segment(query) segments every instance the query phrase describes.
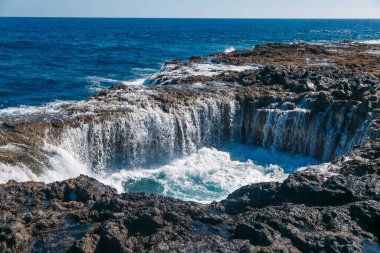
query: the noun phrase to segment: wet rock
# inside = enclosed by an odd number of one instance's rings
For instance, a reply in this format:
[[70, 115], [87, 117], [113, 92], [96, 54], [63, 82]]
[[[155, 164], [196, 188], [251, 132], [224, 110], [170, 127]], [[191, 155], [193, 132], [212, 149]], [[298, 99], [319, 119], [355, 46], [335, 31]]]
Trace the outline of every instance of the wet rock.
[[300, 87], [300, 91], [315, 91], [316, 89], [315, 84], [310, 80], [301, 80], [300, 83], [301, 84]]
[[128, 240], [128, 231], [122, 224], [111, 222], [102, 227], [96, 232], [100, 234], [100, 238], [96, 248], [95, 252], [104, 252], [108, 251], [113, 252], [133, 252], [129, 247], [130, 244]]
[[274, 241], [275, 240], [274, 231], [273, 229], [266, 225], [261, 223], [254, 223], [253, 225], [243, 224], [238, 224], [234, 233], [234, 238], [239, 239], [246, 239], [250, 240], [251, 244], [259, 246], [267, 246], [271, 245]]
[[326, 105], [331, 104], [331, 100], [332, 100], [328, 92], [319, 92], [317, 96], [310, 101], [310, 105], [313, 110], [314, 111], [318, 112], [322, 112], [326, 110]]
[[181, 218], [179, 214], [175, 212], [169, 212], [165, 214], [164, 217], [165, 220], [175, 225], [179, 223]]

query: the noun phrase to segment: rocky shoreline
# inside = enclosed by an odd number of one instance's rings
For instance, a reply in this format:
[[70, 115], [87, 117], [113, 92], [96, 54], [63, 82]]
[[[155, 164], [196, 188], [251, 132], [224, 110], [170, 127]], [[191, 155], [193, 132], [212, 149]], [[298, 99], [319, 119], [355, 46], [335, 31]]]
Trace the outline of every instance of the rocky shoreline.
[[[254, 49], [192, 58], [188, 61], [167, 62], [162, 71], [148, 79], [145, 87], [131, 87], [119, 85], [103, 91], [86, 101], [66, 106], [60, 113], [0, 118], [0, 163], [12, 166], [24, 166], [38, 176], [48, 168], [52, 151], [45, 150], [46, 143], [57, 145], [77, 153], [96, 170], [115, 163], [121, 154], [126, 154], [129, 160], [122, 161], [124, 165], [163, 157], [167, 159], [210, 144], [216, 145], [230, 139], [291, 153], [308, 155], [330, 163], [325, 174], [313, 168], [293, 173], [282, 183], [260, 183], [238, 189], [225, 200], [206, 205], [147, 194], [119, 194], [113, 189], [85, 176], [49, 184], [32, 182], [20, 183], [13, 181], [0, 185], [0, 252], [255, 252], [348, 252], [379, 251], [380, 227], [380, 120], [379, 109], [380, 87], [380, 56], [370, 52], [379, 50], [380, 46], [350, 43], [341, 43], [333, 45], [273, 44], [258, 46]], [[150, 126], [142, 142], [126, 130], [139, 120], [141, 131], [149, 122]], [[157, 128], [159, 133], [168, 126], [172, 127], [165, 140], [150, 131]], [[161, 129], [153, 120], [152, 113], [168, 124]], [[97, 130], [106, 128], [110, 133], [123, 133], [110, 138]], [[84, 151], [72, 145], [76, 141], [89, 148]], [[66, 141], [75, 138], [73, 142]]]

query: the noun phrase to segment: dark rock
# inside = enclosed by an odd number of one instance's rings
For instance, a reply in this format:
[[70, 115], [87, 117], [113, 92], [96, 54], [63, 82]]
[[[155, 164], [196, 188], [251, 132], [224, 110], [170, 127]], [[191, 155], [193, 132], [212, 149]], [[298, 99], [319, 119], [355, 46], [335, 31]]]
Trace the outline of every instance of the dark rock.
[[72, 201], [85, 202], [89, 200], [100, 200], [103, 196], [116, 194], [116, 190], [112, 188], [99, 183], [95, 180], [83, 175], [75, 181], [71, 180], [67, 180], [61, 183], [54, 183], [52, 189], [47, 190], [45, 193], [48, 199], [53, 198], [57, 198], [62, 199], [65, 201]]
[[152, 216], [148, 214], [143, 214], [143, 215], [127, 223], [127, 226], [131, 235], [135, 235], [148, 236], [154, 234], [157, 230], [163, 226], [163, 221], [161, 217], [157, 216]]
[[262, 183], [243, 187], [229, 195], [223, 203], [225, 207], [226, 212], [233, 214], [240, 213], [243, 211], [247, 210], [248, 207], [252, 207], [256, 208], [265, 206], [271, 203], [275, 200], [277, 192], [279, 185], [278, 183]]

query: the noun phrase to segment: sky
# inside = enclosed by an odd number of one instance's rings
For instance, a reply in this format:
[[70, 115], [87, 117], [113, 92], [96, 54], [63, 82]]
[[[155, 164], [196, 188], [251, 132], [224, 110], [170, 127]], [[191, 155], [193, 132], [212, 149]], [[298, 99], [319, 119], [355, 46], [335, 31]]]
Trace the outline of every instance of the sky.
[[114, 17], [181, 18], [380, 18], [380, 0], [0, 0], [0, 16], [27, 17]]

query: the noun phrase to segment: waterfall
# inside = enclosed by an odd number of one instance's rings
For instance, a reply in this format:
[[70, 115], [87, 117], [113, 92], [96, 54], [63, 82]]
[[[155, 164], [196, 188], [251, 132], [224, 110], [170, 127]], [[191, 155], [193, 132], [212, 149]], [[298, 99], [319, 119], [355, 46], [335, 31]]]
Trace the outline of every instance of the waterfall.
[[235, 109], [233, 100], [215, 99], [198, 99], [190, 106], [181, 106], [167, 111], [153, 104], [143, 108], [137, 108], [133, 111], [101, 121], [95, 120], [83, 123], [78, 128], [66, 127], [62, 135], [62, 141], [59, 146], [69, 151], [96, 171], [112, 168], [117, 170], [123, 167], [146, 166], [150, 164], [164, 163], [174, 158], [191, 153], [202, 147], [219, 145], [232, 136], [232, 126]]
[[253, 99], [249, 101], [240, 101], [232, 96], [214, 96], [207, 98], [197, 98], [189, 104], [179, 104], [168, 109], [159, 104], [151, 103], [121, 114], [116, 114], [111, 117], [100, 120], [95, 117], [90, 121], [83, 122], [77, 127], [65, 127], [59, 145], [63, 149], [68, 151], [86, 164], [95, 171], [114, 170], [130, 167], [155, 165], [165, 163], [175, 158], [192, 153], [201, 147], [218, 147], [227, 142], [241, 142], [246, 144], [267, 147], [274, 150], [310, 156], [323, 161], [328, 161], [347, 152], [355, 145], [361, 142], [368, 125], [368, 120], [358, 118], [354, 109], [344, 106], [337, 112], [331, 105], [323, 112], [314, 112], [309, 109], [301, 108], [304, 104], [296, 106], [292, 109], [288, 109], [284, 106], [272, 105], [268, 107], [260, 107]]

